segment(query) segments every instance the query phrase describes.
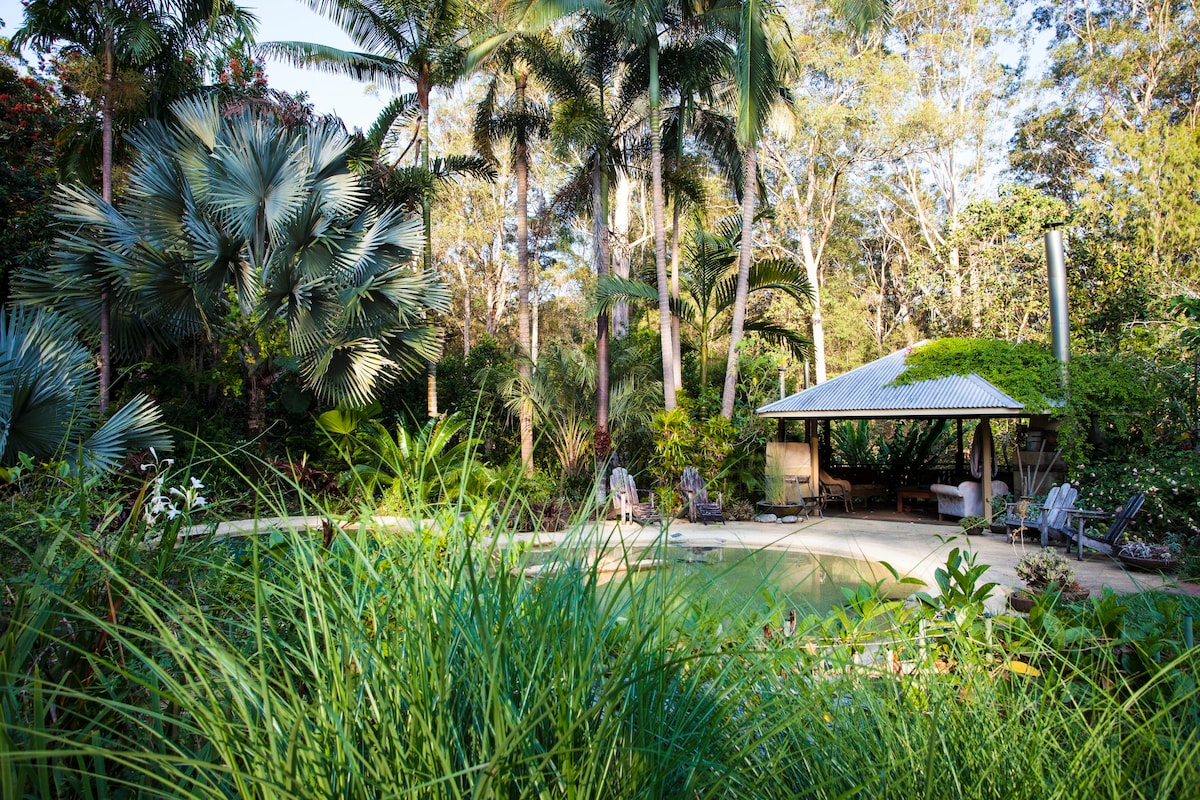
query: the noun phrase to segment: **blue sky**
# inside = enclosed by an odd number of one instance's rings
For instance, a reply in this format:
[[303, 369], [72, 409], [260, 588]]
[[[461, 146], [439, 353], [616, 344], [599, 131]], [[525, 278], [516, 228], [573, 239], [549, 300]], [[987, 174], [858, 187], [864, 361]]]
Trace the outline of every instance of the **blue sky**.
[[[337, 113], [350, 128], [367, 128], [390, 98], [390, 93], [381, 89], [370, 95], [367, 86], [349, 79], [325, 75], [311, 71], [294, 69], [278, 62], [270, 62], [267, 70], [269, 82], [275, 88], [291, 92], [306, 91], [319, 113]], [[314, 13], [301, 0], [242, 0], [242, 5], [252, 10], [259, 18], [259, 41], [315, 41], [337, 47], [350, 48], [351, 42], [335, 25]], [[0, 0], [0, 17], [4, 22], [3, 35], [10, 35], [20, 23], [22, 16], [21, 0]]]

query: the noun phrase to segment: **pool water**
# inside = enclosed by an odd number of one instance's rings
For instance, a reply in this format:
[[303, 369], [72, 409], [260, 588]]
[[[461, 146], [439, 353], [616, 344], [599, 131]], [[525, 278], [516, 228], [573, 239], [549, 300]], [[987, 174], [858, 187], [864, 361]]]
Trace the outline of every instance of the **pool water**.
[[633, 568], [632, 582], [637, 583], [666, 575], [673, 585], [682, 580], [684, 594], [690, 596], [703, 595], [707, 605], [732, 611], [740, 609], [755, 614], [772, 609], [794, 609], [822, 614], [847, 602], [843, 588], [854, 590], [861, 585], [878, 586], [882, 597], [903, 598], [915, 588], [901, 583], [881, 564], [864, 560], [780, 549], [751, 549], [717, 546], [684, 546], [672, 544], [630, 555], [628, 561], [611, 553], [566, 554], [562, 551], [532, 553], [527, 563], [534, 565], [527, 574], [534, 575], [539, 568], [568, 562], [581, 567], [599, 561], [600, 581], [622, 585], [627, 568]]

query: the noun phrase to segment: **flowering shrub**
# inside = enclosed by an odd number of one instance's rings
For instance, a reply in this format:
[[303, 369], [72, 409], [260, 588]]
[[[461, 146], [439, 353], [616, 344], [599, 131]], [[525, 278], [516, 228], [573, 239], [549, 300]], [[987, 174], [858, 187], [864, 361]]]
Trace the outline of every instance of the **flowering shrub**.
[[1076, 505], [1081, 508], [1119, 509], [1134, 493], [1145, 492], [1145, 504], [1131, 525], [1132, 537], [1154, 543], [1165, 543], [1181, 545], [1200, 539], [1200, 455], [1189, 451], [1161, 451], [1151, 456], [1139, 456], [1120, 461], [1109, 461], [1077, 465], [1072, 473], [1072, 480], [1080, 487]]

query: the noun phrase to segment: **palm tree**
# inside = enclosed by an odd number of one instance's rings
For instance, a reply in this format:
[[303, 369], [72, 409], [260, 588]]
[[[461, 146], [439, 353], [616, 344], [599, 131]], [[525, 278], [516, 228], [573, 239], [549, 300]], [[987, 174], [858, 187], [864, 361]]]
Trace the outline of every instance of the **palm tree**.
[[[739, 232], [735, 225], [728, 225], [718, 235], [697, 230], [687, 248], [685, 266], [681, 279], [681, 297], [672, 305], [680, 320], [685, 343], [698, 352], [701, 393], [708, 387], [708, 366], [713, 344], [727, 328], [726, 320], [735, 304]], [[803, 266], [791, 261], [776, 259], [760, 259], [751, 267], [747, 292], [774, 291], [783, 293], [802, 305], [812, 303], [812, 289]], [[763, 314], [747, 314], [744, 330], [758, 333], [772, 343], [788, 348], [796, 359], [806, 358], [811, 352], [811, 342], [802, 334], [773, 322]], [[598, 288], [598, 301], [601, 305], [657, 299], [658, 289], [642, 281], [622, 279], [610, 276]]]
[[18, 309], [0, 316], [0, 465], [15, 465], [21, 453], [40, 460], [61, 458], [78, 467], [105, 470], [114, 467], [123, 455], [152, 447], [166, 451], [172, 444], [158, 409], [149, 398], [139, 395], [101, 424], [94, 410], [98, 388], [92, 355], [78, 340], [79, 327], [67, 317], [50, 312]]
[[[430, 96], [435, 88], [452, 88], [464, 75], [464, 6], [456, 0], [306, 0], [313, 10], [328, 17], [341, 27], [362, 50], [355, 52], [306, 42], [274, 42], [261, 45], [266, 52], [286, 58], [298, 66], [311, 66], [331, 73], [349, 75], [359, 80], [378, 81], [395, 87], [406, 80], [414, 85], [419, 115], [417, 133], [417, 162], [427, 173], [431, 167], [429, 145]], [[431, 198], [428, 194], [422, 198], [422, 216], [425, 238], [421, 261], [427, 271], [432, 269]], [[429, 416], [437, 417], [436, 362], [432, 360], [428, 363], [429, 386], [427, 399]]]
[[[594, 263], [598, 279], [608, 275], [611, 257], [608, 228], [609, 206], [609, 183], [615, 166], [623, 160], [619, 146], [636, 122], [637, 86], [618, 82], [619, 68], [627, 55], [627, 44], [611, 21], [586, 13], [567, 39], [568, 49], [554, 40], [539, 55], [529, 54], [531, 66], [555, 99], [555, 111], [551, 129], [560, 150], [577, 157], [581, 165], [554, 198], [554, 207], [564, 214], [580, 213], [586, 206], [592, 219]], [[609, 313], [603, 309], [597, 317], [596, 456], [607, 457], [610, 442]]]
[[[225, 40], [252, 35], [255, 18], [228, 0], [48, 0], [31, 0], [25, 3], [23, 24], [12, 37], [17, 48], [27, 44], [44, 51], [63, 41], [99, 61], [102, 75], [99, 91], [101, 126], [101, 198], [110, 204], [113, 200], [114, 126], [117, 96], [121, 91], [119, 70], [129, 70], [140, 76], [153, 61], [182, 63], [188, 47], [203, 46], [212, 34]], [[111, 338], [110, 285], [100, 285], [98, 319], [100, 330], [99, 378], [98, 402], [101, 414], [108, 408], [111, 378]]]
[[[742, 233], [737, 284], [721, 409], [722, 417], [732, 419], [738, 368], [738, 349], [744, 331], [749, 276], [753, 245], [753, 224], [757, 194], [757, 143], [764, 127], [770, 107], [777, 97], [782, 80], [794, 58], [794, 52], [787, 42], [786, 25], [774, 0], [719, 0], [717, 4], [706, 12], [714, 29], [723, 31], [736, 45], [735, 73], [733, 80], [737, 98], [737, 135], [744, 152], [743, 161]], [[846, 19], [861, 33], [890, 14], [890, 0], [831, 0], [834, 10]]]
[[[494, 161], [493, 144], [502, 139], [509, 140], [511, 162], [516, 184], [516, 222], [518, 278], [518, 319], [519, 373], [525, 381], [529, 380], [533, 365], [529, 299], [530, 285], [528, 210], [529, 148], [535, 139], [549, 135], [550, 112], [544, 105], [530, 100], [528, 93], [530, 70], [528, 60], [523, 57], [522, 51], [537, 45], [537, 39], [518, 39], [500, 56], [504, 69], [512, 75], [514, 86], [512, 98], [506, 105], [497, 102], [498, 82], [494, 77], [477, 109], [474, 131], [477, 152]], [[523, 470], [531, 475], [533, 471], [533, 456], [532, 407], [526, 402], [518, 413]]]
[[[418, 221], [403, 218], [398, 210], [372, 206], [360, 180], [348, 170], [349, 137], [332, 123], [295, 131], [285, 128], [272, 116], [249, 109], [226, 120], [213, 97], [177, 102], [172, 125], [151, 122], [131, 138], [138, 155], [130, 170], [128, 198], [117, 209], [87, 189], [73, 189], [58, 210], [75, 231], [61, 239], [56, 285], [69, 286], [75, 273], [100, 269], [124, 303], [139, 310], [147, 325], [180, 340], [193, 336], [230, 343], [241, 363], [247, 400], [247, 432], [259, 434], [265, 426], [265, 391], [293, 361], [305, 385], [326, 402], [366, 406], [395, 378], [414, 371], [439, 350], [439, 333], [424, 321], [426, 313], [445, 309], [448, 295], [431, 272], [409, 266], [423, 243]], [[32, 298], [52, 304], [58, 296]]]

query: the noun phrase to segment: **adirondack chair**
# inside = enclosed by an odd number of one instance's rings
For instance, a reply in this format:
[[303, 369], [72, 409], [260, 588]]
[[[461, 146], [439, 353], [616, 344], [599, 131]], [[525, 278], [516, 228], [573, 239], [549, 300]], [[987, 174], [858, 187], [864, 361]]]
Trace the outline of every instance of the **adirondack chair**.
[[[1082, 560], [1084, 546], [1088, 547], [1114, 557], [1119, 549], [1125, 531], [1145, 501], [1145, 493], [1139, 493], [1132, 496], [1121, 509], [1114, 513], [1098, 511], [1074, 510], [1068, 512], [1068, 520], [1063, 530], [1068, 540], [1068, 551], [1072, 544], [1077, 545], [1077, 559]], [[1111, 519], [1109, 528], [1102, 538], [1098, 539], [1086, 535], [1086, 525], [1088, 521]], [[1075, 522], [1075, 528], [1072, 532], [1071, 522]]]
[[1067, 483], [1051, 488], [1044, 502], [1040, 504], [1024, 501], [1007, 504], [1005, 522], [1009, 532], [1010, 540], [1014, 539], [1018, 530], [1035, 528], [1039, 530], [1042, 546], [1047, 547], [1051, 536], [1061, 539], [1069, 538], [1066, 532], [1068, 515], [1072, 510], [1079, 490]]
[[684, 470], [680, 484], [681, 492], [686, 500], [689, 520], [693, 522], [699, 521], [705, 524], [711, 523], [723, 523], [723, 498], [719, 492], [717, 502], [711, 502], [704, 482], [695, 468], [689, 467]]
[[649, 502], [640, 502], [635, 481], [624, 467], [615, 467], [612, 472], [609, 481], [609, 490], [619, 514], [619, 521], [633, 521], [643, 525], [660, 522], [660, 516], [654, 504], [653, 494], [649, 495]]

